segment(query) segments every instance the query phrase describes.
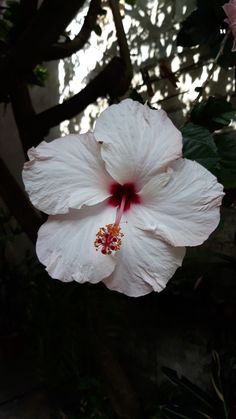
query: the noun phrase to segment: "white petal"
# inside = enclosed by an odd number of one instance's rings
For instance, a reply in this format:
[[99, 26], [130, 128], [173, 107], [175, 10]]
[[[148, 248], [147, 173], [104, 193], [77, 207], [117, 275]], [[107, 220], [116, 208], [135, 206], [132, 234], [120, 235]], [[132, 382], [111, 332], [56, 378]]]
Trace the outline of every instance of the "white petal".
[[182, 137], [180, 131], [176, 128], [163, 110], [156, 110], [150, 109], [147, 105], [143, 105], [130, 99], [126, 99], [117, 105], [112, 105], [101, 114], [96, 123], [94, 134], [97, 140], [103, 142], [101, 152], [103, 158], [105, 162], [107, 171], [121, 184], [127, 182], [139, 180], [139, 187], [143, 186], [151, 177], [166, 166], [170, 162], [178, 158], [182, 155]]
[[87, 281], [95, 283], [110, 275], [114, 268], [115, 264], [115, 257], [111, 255], [104, 255], [100, 252], [95, 250], [94, 243], [97, 231], [103, 226], [114, 221], [116, 210], [102, 203], [92, 207], [85, 207], [79, 210], [72, 209], [67, 215], [50, 216], [48, 220], [39, 230], [36, 251], [39, 259], [45, 266], [50, 276], [61, 281], [70, 281], [74, 280], [81, 283]]
[[196, 162], [185, 159], [181, 159], [172, 165], [173, 172], [169, 181], [162, 189], [158, 188], [159, 183], [158, 176], [154, 178], [139, 192], [142, 200], [142, 205], [134, 209], [136, 218], [139, 219], [138, 225], [150, 230], [174, 246], [194, 246], [202, 244], [216, 228], [220, 219], [220, 212], [219, 208], [224, 194], [222, 185], [218, 183], [216, 178], [202, 166]]
[[94, 205], [106, 199], [109, 195], [109, 185], [112, 181], [105, 169], [104, 164], [100, 154], [100, 146], [94, 138], [93, 134], [85, 134], [81, 135], [70, 135], [53, 141], [49, 143], [43, 142], [36, 148], [30, 149], [28, 153], [30, 161], [24, 164], [23, 177], [25, 186], [31, 200], [35, 207], [49, 214], [67, 213], [70, 207], [79, 209], [82, 205]]
[[[153, 290], [159, 292], [164, 289], [169, 279], [172, 277], [176, 270], [182, 263], [183, 258], [185, 254], [185, 248], [172, 247], [163, 241], [158, 239], [153, 233], [136, 228], [129, 220], [127, 224], [121, 224], [124, 235], [121, 249], [118, 254], [117, 264], [115, 270], [108, 278], [103, 281], [108, 288], [125, 294], [129, 296], [136, 297], [142, 296], [149, 293]], [[132, 217], [132, 212], [128, 219]]]

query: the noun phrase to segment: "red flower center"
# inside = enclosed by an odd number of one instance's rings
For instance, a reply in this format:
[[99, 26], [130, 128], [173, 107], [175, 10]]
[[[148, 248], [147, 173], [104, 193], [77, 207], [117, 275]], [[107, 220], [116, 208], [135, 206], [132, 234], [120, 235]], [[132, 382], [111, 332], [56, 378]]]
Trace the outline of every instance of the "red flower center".
[[98, 230], [94, 243], [96, 251], [100, 250], [102, 254], [106, 255], [110, 255], [120, 249], [122, 242], [122, 237], [125, 235], [121, 232], [120, 223], [121, 219], [124, 212], [130, 208], [131, 204], [135, 203], [136, 204], [141, 203], [140, 198], [136, 191], [135, 185], [132, 183], [125, 183], [123, 186], [117, 183], [113, 183], [110, 187], [110, 191], [111, 195], [108, 200], [108, 204], [114, 206], [112, 207], [117, 207], [117, 211], [115, 220], [113, 224], [108, 224]]
[[140, 198], [138, 194], [137, 193], [135, 185], [132, 183], [126, 183], [122, 185], [121, 185], [117, 183], [113, 183], [112, 185], [111, 183], [110, 190], [111, 196], [108, 201], [108, 203], [114, 207], [120, 207], [122, 200], [125, 198], [124, 212], [129, 209], [132, 203], [137, 204], [141, 203], [140, 202]]

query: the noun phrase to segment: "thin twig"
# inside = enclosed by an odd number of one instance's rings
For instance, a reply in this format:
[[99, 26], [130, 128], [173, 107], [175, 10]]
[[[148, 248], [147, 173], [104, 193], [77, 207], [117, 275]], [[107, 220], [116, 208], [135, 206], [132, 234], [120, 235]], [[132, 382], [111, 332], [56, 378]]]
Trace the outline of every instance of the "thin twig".
[[210, 69], [208, 75], [206, 79], [202, 85], [200, 91], [195, 100], [194, 100], [192, 105], [191, 108], [195, 108], [194, 107], [201, 97], [204, 90], [207, 84], [209, 83], [218, 63], [219, 58], [222, 56], [224, 49], [230, 33], [231, 33], [231, 30], [228, 30], [222, 41], [218, 52], [213, 62], [212, 68]]

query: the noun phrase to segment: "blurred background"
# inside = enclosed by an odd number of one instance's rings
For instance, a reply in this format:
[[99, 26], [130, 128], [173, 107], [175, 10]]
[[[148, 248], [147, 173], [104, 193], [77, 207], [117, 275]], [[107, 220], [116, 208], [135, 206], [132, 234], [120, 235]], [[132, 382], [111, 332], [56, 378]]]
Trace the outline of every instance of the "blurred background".
[[[219, 419], [236, 417], [236, 338], [235, 333], [236, 301], [236, 194], [235, 75], [236, 53], [232, 52], [233, 36], [229, 30], [223, 8], [224, 0], [73, 0], [69, 2], [48, 0], [1, 0], [0, 6], [0, 332], [0, 419], [83, 419], [96, 418], [111, 419], [206, 418]], [[35, 255], [36, 232], [46, 217], [33, 209], [24, 191], [21, 172], [29, 148], [69, 133], [83, 133], [93, 129], [94, 123], [103, 109], [127, 97], [158, 109], [164, 109], [183, 135], [183, 152], [185, 157], [197, 161], [217, 176], [225, 189], [221, 221], [217, 229], [204, 245], [188, 250], [183, 266], [176, 272], [164, 292], [135, 299], [110, 291], [101, 284], [95, 285], [64, 284], [49, 277]]]

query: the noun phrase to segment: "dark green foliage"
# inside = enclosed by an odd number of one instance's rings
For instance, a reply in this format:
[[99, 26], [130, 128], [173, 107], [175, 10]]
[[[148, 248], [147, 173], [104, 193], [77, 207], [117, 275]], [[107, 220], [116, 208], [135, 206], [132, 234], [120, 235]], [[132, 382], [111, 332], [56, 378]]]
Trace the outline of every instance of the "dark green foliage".
[[180, 407], [177, 405], [172, 405], [168, 406], [160, 406], [159, 408], [159, 412], [158, 416], [154, 416], [150, 419], [202, 419], [213, 419], [212, 417], [207, 415], [204, 413], [199, 412], [190, 408]]
[[[217, 62], [222, 68], [226, 70], [235, 66], [236, 60], [236, 51], [232, 52], [233, 42], [234, 38], [231, 32], [228, 37], [224, 48], [223, 53], [219, 58]], [[217, 44], [212, 46], [211, 45], [210, 56], [214, 58], [215, 58], [219, 50], [219, 45]]]
[[179, 33], [177, 39], [177, 44], [184, 47], [188, 47], [205, 44], [210, 44], [218, 43], [222, 40], [222, 36], [219, 29], [220, 28], [219, 23], [212, 20], [201, 10], [197, 9], [182, 23], [182, 28]]
[[6, 6], [0, 19], [0, 40], [7, 44], [13, 42], [22, 30], [24, 28], [22, 24], [20, 13], [20, 6], [19, 2], [15, 1], [7, 1]]
[[[224, 387], [223, 380], [224, 367], [221, 364], [219, 355], [216, 351], [212, 351], [212, 370], [211, 374], [212, 390], [212, 396], [210, 396], [200, 388], [194, 384], [190, 382], [187, 378], [182, 375], [177, 374], [177, 372], [169, 368], [163, 367], [163, 371], [168, 378], [180, 391], [180, 400], [173, 403], [158, 406], [157, 410], [157, 414], [152, 417], [152, 419], [175, 419], [179, 418], [186, 419], [228, 419], [230, 410], [230, 402], [226, 400], [223, 387]], [[234, 363], [230, 365], [232, 370]], [[232, 404], [232, 410], [233, 408], [233, 402]]]
[[183, 153], [184, 157], [193, 160], [195, 160], [201, 164], [205, 167], [210, 170], [215, 170], [219, 163], [219, 158], [216, 145], [215, 144], [213, 136], [209, 130], [202, 126], [191, 123], [187, 123], [182, 130], [183, 140]]
[[202, 125], [207, 128], [212, 132], [222, 129], [224, 127], [229, 125], [231, 121], [235, 116], [236, 111], [233, 107], [231, 103], [227, 102], [224, 98], [218, 98], [210, 96], [207, 100], [197, 104], [194, 108], [191, 113], [191, 119], [194, 124]]
[[182, 129], [183, 139], [183, 154], [185, 158], [197, 161], [217, 176], [218, 180], [223, 184], [226, 189], [236, 188], [236, 138], [233, 130], [226, 133], [212, 133], [215, 131], [227, 127], [235, 115], [235, 110], [230, 103], [221, 98], [210, 97], [207, 101], [203, 101], [195, 106], [191, 113], [191, 118], [192, 122], [187, 123]]
[[228, 26], [223, 22], [226, 16], [221, 6], [226, 2], [223, 0], [216, 0], [213, 2], [210, 0], [199, 0], [197, 3], [197, 9], [192, 12], [182, 24], [182, 27], [178, 35], [177, 44], [186, 47], [204, 44], [208, 44], [213, 45], [219, 42], [222, 38], [220, 31], [221, 28], [225, 28]]
[[[219, 51], [220, 45], [225, 35], [222, 31], [227, 30], [228, 26], [225, 21], [226, 16], [222, 7], [226, 0], [198, 0], [197, 5], [197, 9], [192, 12], [183, 23], [177, 38], [177, 45], [180, 45], [184, 47], [190, 47], [198, 45], [203, 45], [208, 47], [209, 53], [209, 57], [215, 57]], [[225, 68], [234, 66], [236, 54], [231, 51], [233, 43], [233, 38], [231, 33], [224, 49], [224, 52], [219, 61], [220, 65]]]
[[199, 410], [204, 409], [207, 414], [211, 415], [213, 414], [213, 410], [212, 406], [214, 405], [214, 401], [203, 391], [197, 386], [190, 382], [187, 378], [183, 376], [179, 376], [176, 371], [166, 367], [163, 367], [162, 370], [167, 377], [168, 377], [170, 381], [181, 388], [181, 390], [187, 393], [188, 397], [191, 401], [191, 403], [195, 403], [199, 406]]
[[76, 406], [73, 398], [75, 395], [68, 401], [71, 405], [62, 409], [56, 409], [54, 414], [51, 415], [51, 419], [60, 419], [58, 418], [67, 419], [113, 419], [114, 415], [109, 407], [109, 402], [105, 396], [103, 395], [101, 383], [91, 378], [86, 378], [80, 377], [80, 384], [76, 388]]
[[215, 392], [217, 399], [217, 407], [219, 407], [219, 411], [221, 412], [222, 417], [228, 418], [229, 413], [229, 409], [227, 405], [227, 402], [225, 398], [223, 386], [222, 373], [221, 369], [222, 369], [220, 360], [219, 355], [216, 351], [213, 351], [212, 356], [212, 372], [211, 376], [213, 388]]
[[230, 132], [232, 133], [227, 133], [215, 135], [215, 140], [218, 151], [218, 154], [220, 158], [220, 167], [217, 172], [218, 180], [227, 188], [236, 188], [236, 137], [234, 132]]

